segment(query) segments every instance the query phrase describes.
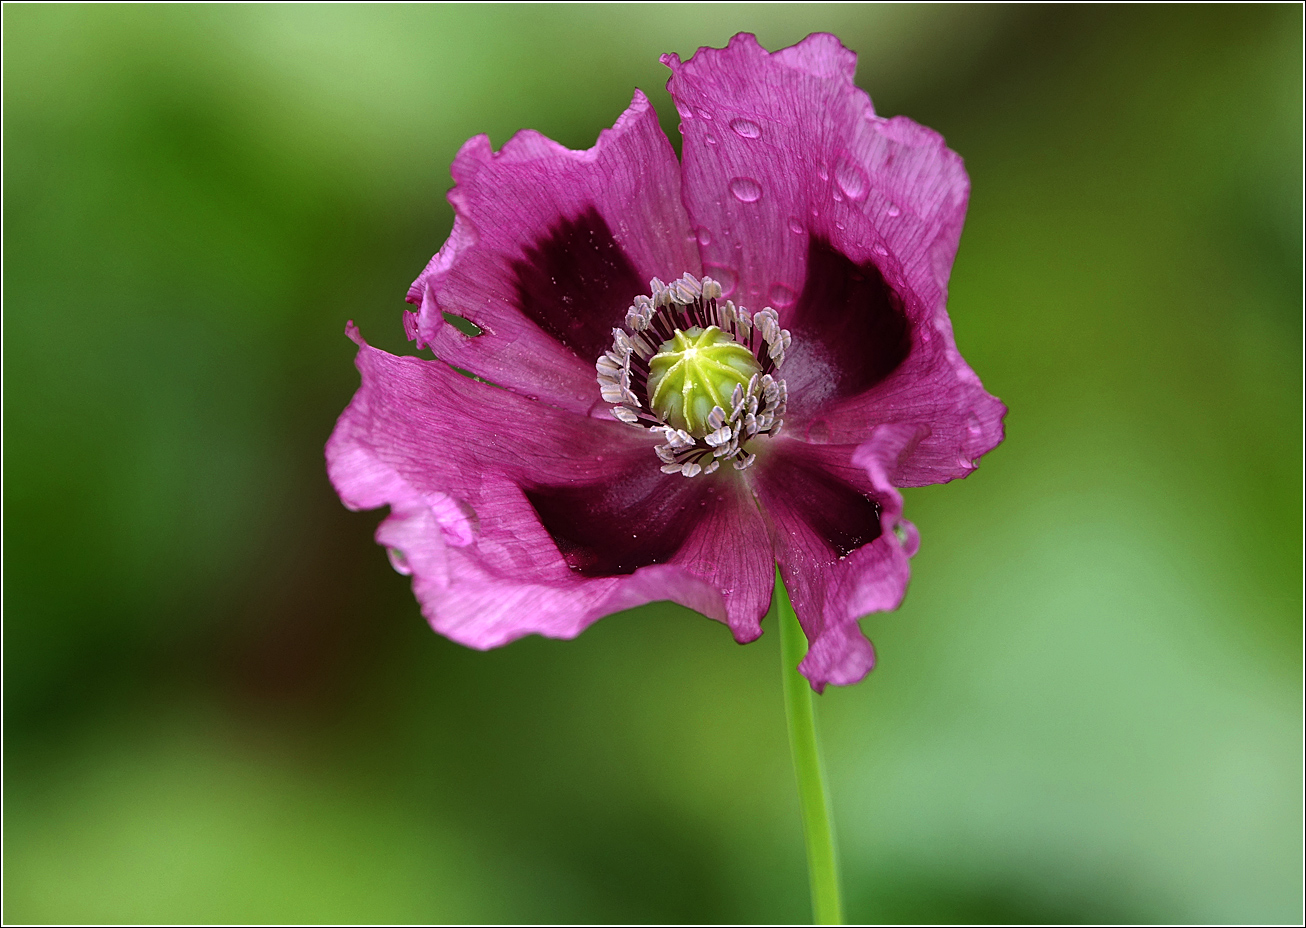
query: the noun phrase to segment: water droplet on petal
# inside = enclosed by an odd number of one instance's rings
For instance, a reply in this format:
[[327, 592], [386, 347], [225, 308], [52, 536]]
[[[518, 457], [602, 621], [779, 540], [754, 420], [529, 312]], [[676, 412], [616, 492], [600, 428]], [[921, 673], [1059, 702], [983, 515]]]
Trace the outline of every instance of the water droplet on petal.
[[840, 192], [836, 190], [832, 193], [832, 197], [835, 202], [842, 202], [844, 198]]
[[713, 146], [717, 144], [717, 139], [711, 135], [705, 136], [705, 140], [708, 144]]
[[776, 284], [772, 286], [769, 295], [769, 300], [771, 305], [776, 308], [785, 308], [793, 304], [797, 298], [796, 292], [788, 286], [781, 284]]
[[838, 230], [842, 231], [846, 228], [844, 224], [840, 222], [836, 222], [835, 225]]
[[677, 103], [676, 108], [679, 115], [684, 119], [689, 119], [693, 118], [693, 113], [688, 107], [684, 107], [678, 104]]
[[896, 217], [900, 215], [900, 210], [898, 206], [890, 202], [886, 210], [888, 217]]
[[757, 201], [762, 195], [762, 188], [754, 179], [746, 177], [737, 177], [730, 181], [729, 188], [733, 195], [742, 202], [749, 203]]
[[710, 230], [705, 227], [700, 227], [697, 232], [697, 240], [700, 245], [705, 246], [709, 245], [712, 240]]
[[740, 118], [730, 121], [730, 127], [740, 136], [744, 138], [753, 139], [760, 137], [762, 131], [760, 126], [751, 120]]
[[903, 553], [909, 557], [915, 556], [919, 550], [920, 544], [920, 536], [918, 531], [912, 523], [906, 520], [900, 520], [895, 527], [895, 535], [898, 536]]
[[835, 179], [838, 186], [850, 199], [856, 201], [865, 197], [869, 186], [866, 176], [861, 167], [854, 162], [849, 155], [845, 154], [840, 156], [835, 168]]
[[788, 226], [791, 232], [795, 234], [801, 234], [804, 232], [804, 228], [797, 218], [790, 218], [788, 222]]
[[972, 413], [968, 419], [968, 432], [973, 438], [977, 438], [981, 437], [983, 431], [982, 426], [977, 416]]
[[880, 244], [876, 244], [873, 248], [874, 253], [881, 256], [885, 256], [888, 254], [887, 250], [884, 246]]
[[737, 287], [737, 276], [735, 271], [729, 267], [705, 264], [704, 269], [705, 275], [715, 280], [721, 286], [723, 297], [729, 297]]
[[701, 118], [707, 121], [711, 121], [713, 118], [711, 113], [707, 110], [699, 106], [696, 110], [697, 115]]
[[395, 571], [403, 575], [407, 576], [412, 574], [412, 569], [404, 552], [398, 548], [388, 547], [386, 551], [392, 566]]

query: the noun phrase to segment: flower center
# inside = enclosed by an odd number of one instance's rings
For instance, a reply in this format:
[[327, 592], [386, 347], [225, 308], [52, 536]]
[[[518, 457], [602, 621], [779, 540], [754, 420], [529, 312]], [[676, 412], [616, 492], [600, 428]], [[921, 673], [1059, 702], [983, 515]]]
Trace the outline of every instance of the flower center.
[[791, 340], [790, 332], [779, 327], [777, 313], [768, 307], [753, 315], [728, 300], [720, 305], [721, 289], [715, 280], [685, 275], [668, 286], [655, 278], [650, 283], [652, 296], [638, 296], [626, 316], [626, 329], [613, 329], [613, 347], [595, 363], [602, 396], [620, 421], [661, 433], [666, 441], [654, 449], [665, 473], [680, 473], [687, 477], [713, 473], [728, 458], [740, 470], [750, 466], [756, 457], [745, 446], [756, 434], [778, 434], [788, 397], [784, 381], [775, 376]]
[[752, 376], [760, 371], [760, 365], [753, 353], [714, 325], [705, 328], [694, 326], [687, 330], [676, 329], [672, 339], [664, 342], [649, 363], [648, 391], [652, 410], [664, 422], [701, 439], [711, 431], [708, 420], [713, 408], [727, 408], [735, 386], [746, 387]]

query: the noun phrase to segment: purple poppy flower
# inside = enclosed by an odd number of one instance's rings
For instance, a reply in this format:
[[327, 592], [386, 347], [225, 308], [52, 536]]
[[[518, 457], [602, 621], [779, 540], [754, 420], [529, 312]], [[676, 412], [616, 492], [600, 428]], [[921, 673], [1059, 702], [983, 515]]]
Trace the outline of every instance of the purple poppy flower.
[[[907, 119], [876, 117], [869, 97], [854, 85], [855, 56], [831, 35], [817, 34], [773, 54], [742, 33], [724, 49], [702, 49], [688, 61], [664, 55], [685, 141], [680, 164], [642, 92], [592, 149], [574, 152], [533, 131], [521, 131], [495, 153], [485, 135], [467, 141], [453, 163], [455, 223], [450, 238], [409, 290], [406, 334], [439, 360], [393, 356], [368, 346], [351, 323], [363, 382], [326, 446], [329, 475], [347, 507], [392, 507], [377, 533], [437, 632], [483, 650], [531, 633], [568, 639], [609, 613], [657, 600], [671, 600], [726, 623], [741, 644], [760, 636], [778, 565], [811, 647], [799, 668], [815, 689], [862, 680], [875, 661], [857, 618], [901, 603], [918, 540], [896, 489], [964, 478], [1002, 438], [1003, 404], [988, 394], [956, 349], [944, 302], [970, 189], [961, 160], [936, 133]], [[481, 332], [471, 337], [447, 321], [450, 315], [470, 320]]]

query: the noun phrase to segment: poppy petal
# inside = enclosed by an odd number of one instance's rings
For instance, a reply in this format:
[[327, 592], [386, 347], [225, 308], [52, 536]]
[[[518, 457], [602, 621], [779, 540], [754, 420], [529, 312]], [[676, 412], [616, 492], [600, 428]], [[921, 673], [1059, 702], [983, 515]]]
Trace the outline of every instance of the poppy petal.
[[[572, 151], [534, 131], [522, 130], [495, 153], [485, 135], [465, 143], [453, 163], [455, 224], [449, 240], [410, 288], [407, 300], [420, 308], [406, 319], [410, 336], [445, 360], [508, 389], [580, 412], [601, 405], [593, 367], [637, 294], [645, 293], [651, 277], [670, 279], [700, 270], [697, 248], [680, 198], [680, 167], [647, 99], [637, 91], [629, 108], [588, 150]], [[481, 330], [472, 337], [446, 323], [445, 314], [463, 317]]]
[[755, 638], [770, 595], [771, 554], [766, 529], [753, 501], [739, 483], [710, 483], [661, 474], [652, 451], [653, 436], [622, 424], [559, 409], [460, 375], [443, 362], [393, 356], [370, 347], [351, 329], [360, 347], [357, 363], [364, 382], [336, 426], [326, 450], [329, 476], [347, 506], [358, 509], [390, 504], [392, 512], [376, 533], [398, 570], [410, 575], [424, 614], [438, 632], [471, 647], [490, 648], [530, 633], [570, 638], [604, 615], [655, 600], [669, 599], [729, 624], [740, 640]]
[[809, 652], [798, 667], [819, 693], [828, 684], [845, 685], [858, 682], [874, 667], [874, 648], [861, 632], [857, 620], [867, 613], [897, 608], [904, 594], [909, 577], [909, 560], [917, 546], [915, 528], [901, 518], [903, 501], [886, 476], [887, 467], [916, 436], [902, 426], [885, 426], [860, 446], [813, 446], [790, 439], [778, 439], [753, 480], [770, 525], [777, 562], [795, 611], [809, 642]]

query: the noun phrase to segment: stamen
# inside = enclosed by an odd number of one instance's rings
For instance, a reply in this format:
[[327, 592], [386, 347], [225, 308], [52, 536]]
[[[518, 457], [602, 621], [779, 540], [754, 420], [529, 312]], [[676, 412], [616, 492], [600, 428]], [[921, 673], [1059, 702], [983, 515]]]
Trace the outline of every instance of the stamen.
[[754, 463], [755, 455], [744, 448], [758, 434], [779, 434], [787, 404], [786, 383], [775, 375], [791, 342], [791, 334], [779, 326], [779, 316], [770, 306], [753, 315], [728, 300], [721, 302], [722, 289], [714, 279], [686, 274], [669, 284], [651, 279], [649, 296], [637, 295], [625, 318], [626, 329], [613, 328], [613, 347], [595, 362], [601, 395], [619, 421], [660, 433], [666, 441], [653, 449], [664, 473], [680, 473], [687, 477], [714, 473], [724, 459], [741, 471]]

